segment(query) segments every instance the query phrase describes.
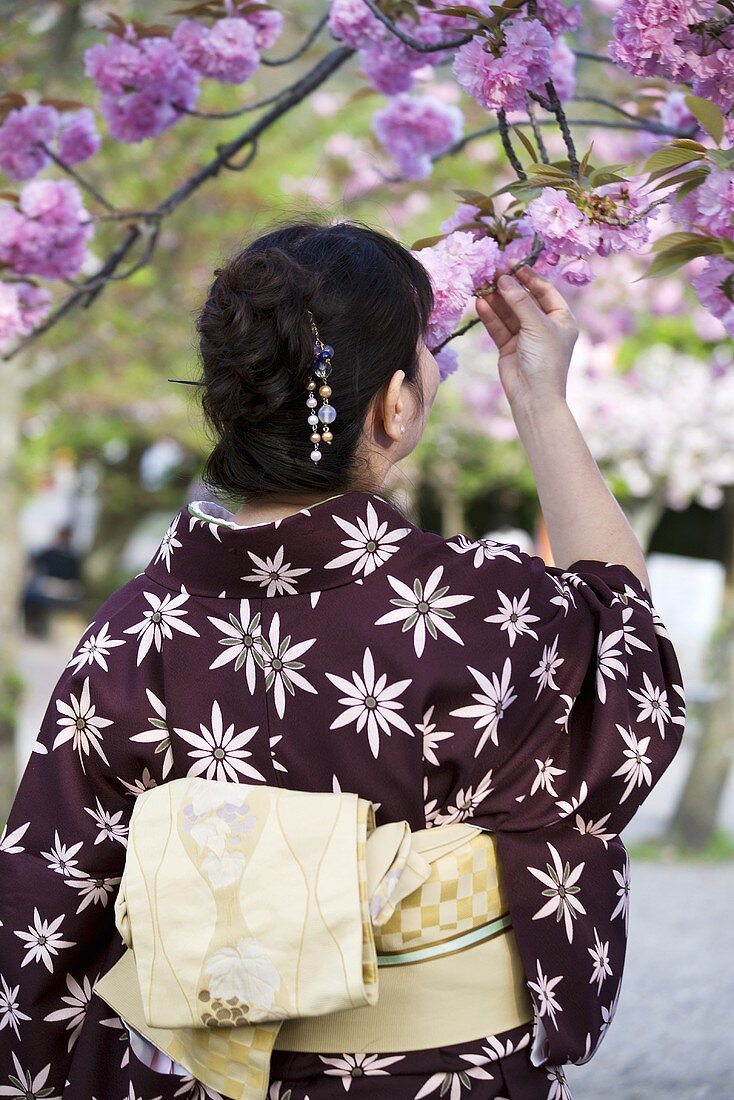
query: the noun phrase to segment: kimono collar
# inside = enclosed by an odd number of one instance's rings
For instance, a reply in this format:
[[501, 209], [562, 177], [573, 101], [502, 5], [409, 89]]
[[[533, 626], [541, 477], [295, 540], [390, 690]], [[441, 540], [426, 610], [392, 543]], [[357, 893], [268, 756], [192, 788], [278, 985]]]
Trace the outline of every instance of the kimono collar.
[[315, 592], [362, 581], [406, 546], [421, 530], [404, 518], [400, 511], [377, 493], [356, 490], [338, 494], [278, 520], [245, 526], [235, 524], [233, 515], [219, 505], [204, 501], [191, 502], [174, 517], [144, 575], [177, 592], [183, 586], [188, 593], [226, 598], [257, 598]]

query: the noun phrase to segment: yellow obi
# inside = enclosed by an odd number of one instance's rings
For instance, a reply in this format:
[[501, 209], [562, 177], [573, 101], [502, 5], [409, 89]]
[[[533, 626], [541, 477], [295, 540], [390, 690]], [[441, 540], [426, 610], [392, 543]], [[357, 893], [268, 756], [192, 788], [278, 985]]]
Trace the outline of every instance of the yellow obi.
[[372, 803], [352, 793], [307, 792], [186, 777], [140, 793], [131, 818], [126, 862], [115, 906], [116, 925], [129, 949], [93, 989], [131, 1026], [205, 1085], [237, 1100], [266, 1100], [272, 1049], [321, 1051], [406, 1050], [461, 1042], [514, 1027], [533, 1018], [533, 1009], [514, 943], [493, 836], [461, 823], [412, 832], [406, 820], [376, 827]]

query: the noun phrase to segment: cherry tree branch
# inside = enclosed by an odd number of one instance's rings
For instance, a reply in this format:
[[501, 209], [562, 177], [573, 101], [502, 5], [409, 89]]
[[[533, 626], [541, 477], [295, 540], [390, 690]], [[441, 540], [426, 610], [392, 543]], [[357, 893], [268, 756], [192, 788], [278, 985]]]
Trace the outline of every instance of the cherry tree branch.
[[302, 56], [317, 37], [328, 21], [330, 13], [327, 11], [308, 35], [300, 47], [299, 47], [291, 54], [285, 57], [276, 59], [271, 59], [261, 56], [260, 61], [263, 65], [275, 67], [288, 64]]
[[[150, 211], [144, 213], [140, 220], [143, 224], [151, 222], [158, 223], [173, 212], [201, 186], [227, 168], [242, 170], [252, 161], [258, 137], [277, 121], [306, 98], [346, 62], [356, 52], [352, 47], [340, 46], [331, 51], [284, 91], [277, 104], [237, 137], [218, 146], [216, 155]], [[114, 275], [120, 265], [141, 237], [146, 235], [140, 224], [134, 224], [95, 274], [83, 282], [39, 325], [2, 358], [9, 360], [51, 328], [77, 306], [88, 308], [111, 279], [128, 277], [142, 266], [142, 258], [134, 263], [125, 275]], [[157, 237], [157, 229], [148, 235], [144, 252], [146, 262], [150, 259]], [[254, 147], [242, 163], [237, 164], [234, 157], [248, 146]]]
[[114, 212], [115, 208], [101, 193], [97, 188], [50, 149], [46, 143], [38, 143], [45, 153], [63, 172], [71, 177], [79, 186], [90, 194], [103, 206], [110, 212]]
[[440, 50], [458, 47], [467, 43], [474, 37], [474, 30], [470, 31], [459, 38], [437, 43], [425, 43], [413, 37], [396, 25], [378, 6], [375, 0], [362, 0], [375, 17], [398, 39], [418, 52], [434, 52]]
[[512, 145], [505, 110], [501, 109], [497, 111], [498, 126], [497, 128], [500, 135], [503, 147], [510, 163], [519, 179], [523, 180], [527, 179], [527, 175], [522, 167], [521, 163]]

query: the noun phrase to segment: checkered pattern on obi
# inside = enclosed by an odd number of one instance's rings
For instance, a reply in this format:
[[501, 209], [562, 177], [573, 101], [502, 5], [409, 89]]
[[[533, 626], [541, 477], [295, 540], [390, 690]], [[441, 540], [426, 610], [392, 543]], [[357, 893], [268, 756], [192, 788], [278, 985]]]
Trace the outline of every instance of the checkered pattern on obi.
[[430, 877], [416, 890], [401, 901], [388, 921], [374, 930], [377, 954], [386, 954], [435, 943], [485, 924], [508, 911], [504, 882], [497, 854], [496, 838], [491, 834], [477, 830], [477, 836], [432, 862]]

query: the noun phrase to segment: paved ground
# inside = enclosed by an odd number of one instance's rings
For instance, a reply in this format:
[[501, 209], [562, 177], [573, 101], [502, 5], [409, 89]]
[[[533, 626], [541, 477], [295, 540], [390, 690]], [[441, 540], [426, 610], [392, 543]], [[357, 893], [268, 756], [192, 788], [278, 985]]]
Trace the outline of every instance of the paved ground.
[[633, 861], [628, 952], [618, 1012], [596, 1056], [585, 1066], [566, 1068], [573, 1100], [734, 1100], [734, 1044], [732, 1040], [732, 1006], [734, 1002], [734, 863], [711, 865]]
[[[734, 1044], [731, 1033], [734, 999], [734, 863], [714, 865], [633, 861], [628, 955], [618, 1013], [596, 1057], [584, 1067], [566, 1067], [573, 1100], [734, 1100]], [[55, 643], [27, 640], [22, 653], [22, 672], [29, 686], [23, 708], [18, 755], [22, 769], [55, 683], [84, 626], [71, 624]], [[691, 746], [684, 743], [677, 757], [623, 837], [628, 844], [661, 832], [685, 777]], [[734, 775], [729, 783], [722, 823], [734, 833]]]

